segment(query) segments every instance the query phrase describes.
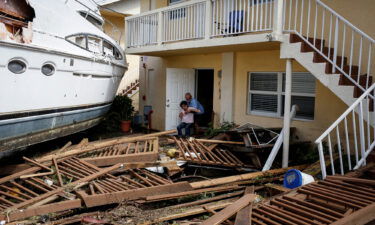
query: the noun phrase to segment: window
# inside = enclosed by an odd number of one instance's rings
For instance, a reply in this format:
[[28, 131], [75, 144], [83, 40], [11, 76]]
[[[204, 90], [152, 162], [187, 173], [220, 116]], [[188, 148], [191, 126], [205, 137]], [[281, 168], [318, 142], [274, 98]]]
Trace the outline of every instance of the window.
[[113, 58], [114, 54], [114, 48], [111, 44], [106, 41], [104, 41], [103, 44], [103, 54], [108, 56], [112, 56]]
[[102, 39], [98, 37], [92, 36], [88, 36], [88, 50], [95, 53], [100, 53], [98, 54], [102, 53]]
[[75, 45], [76, 45], [82, 48], [86, 49], [87, 45], [86, 47], [86, 36], [84, 35], [72, 35], [74, 36], [69, 36], [65, 39], [67, 40]]
[[116, 47], [108, 41], [100, 37], [88, 34], [77, 34], [75, 35], [67, 36], [66, 39], [69, 42], [75, 45], [91, 52], [108, 56], [113, 57], [118, 60], [122, 60], [124, 55], [120, 52], [122, 51]]
[[[248, 113], [262, 115], [280, 117], [284, 115], [285, 87], [285, 73], [268, 73], [249, 73], [249, 96]], [[305, 119], [314, 119], [315, 99], [315, 80], [314, 76], [308, 73], [292, 73], [292, 90], [291, 105], [297, 104], [300, 107], [296, 114], [296, 118]]]
[[185, 0], [169, 0], [169, 3], [170, 5], [175, 4], [180, 2], [187, 1]]

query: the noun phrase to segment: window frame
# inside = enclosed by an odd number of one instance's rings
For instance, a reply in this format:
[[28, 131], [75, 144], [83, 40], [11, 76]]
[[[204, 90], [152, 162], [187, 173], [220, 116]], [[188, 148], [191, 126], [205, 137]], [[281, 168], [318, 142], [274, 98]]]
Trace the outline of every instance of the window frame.
[[171, 0], [168, 0], [168, 4], [169, 6], [179, 4], [183, 2], [186, 2], [188, 0], [179, 0], [176, 2], [171, 2]]
[[[283, 75], [286, 72], [248, 72], [247, 105], [246, 110], [246, 114], [248, 115], [263, 116], [277, 118], [283, 118], [282, 107], [283, 109], [283, 102], [282, 100], [285, 95], [285, 91], [282, 90], [283, 86]], [[277, 91], [267, 91], [251, 90], [251, 74], [262, 74], [266, 75], [277, 74]], [[277, 112], [275, 113], [267, 111], [257, 110], [251, 110], [252, 99], [251, 96], [252, 94], [277, 95]], [[314, 93], [309, 93], [291, 92], [291, 96], [306, 97], [313, 97], [316, 101], [316, 84]], [[308, 121], [315, 121], [315, 101], [314, 103], [314, 118], [309, 119], [305, 118], [301, 118], [295, 117], [295, 120]], [[295, 74], [312, 74], [307, 72], [293, 72], [292, 75]], [[316, 78], [315, 81], [316, 83]]]
[[[69, 35], [65, 37], [65, 40], [70, 43], [80, 48], [92, 53], [97, 54], [99, 54], [89, 50], [88, 38], [89, 36], [92, 37], [96, 38], [101, 39], [101, 55], [105, 56], [104, 51], [104, 42], [108, 43], [109, 44], [113, 47], [113, 58], [117, 60], [123, 60], [124, 57], [121, 50], [119, 49], [109, 41], [101, 36], [89, 33], [78, 33], [70, 35]], [[74, 42], [68, 39], [76, 36], [81, 36], [85, 37], [85, 41], [86, 43], [85, 47], [83, 47]], [[116, 57], [115, 51], [117, 51], [119, 53], [119, 57]]]

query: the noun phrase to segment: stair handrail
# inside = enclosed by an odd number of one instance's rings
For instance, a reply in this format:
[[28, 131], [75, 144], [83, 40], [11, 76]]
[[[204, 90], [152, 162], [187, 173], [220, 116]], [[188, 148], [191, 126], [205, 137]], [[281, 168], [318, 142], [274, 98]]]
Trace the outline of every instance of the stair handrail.
[[[374, 133], [375, 131], [374, 121], [375, 119], [375, 112], [370, 112], [370, 105], [371, 103], [374, 110], [375, 106], [375, 101], [370, 101], [369, 95], [375, 90], [375, 82], [334, 122], [332, 124], [321, 136], [316, 139], [315, 143], [318, 147], [319, 157], [323, 180], [327, 175], [323, 146], [323, 142], [326, 138], [328, 142], [328, 148], [332, 175], [335, 175], [335, 169], [331, 136], [330, 135], [332, 131], [336, 130], [337, 149], [340, 165], [340, 173], [344, 175], [344, 166], [343, 161], [342, 146], [346, 145], [347, 162], [349, 170], [356, 169], [366, 164], [366, 159], [369, 154], [375, 147], [375, 137], [371, 137], [371, 126], [374, 127]], [[353, 168], [351, 165], [351, 155], [350, 142], [348, 128], [348, 122], [349, 116], [351, 116], [353, 132], [353, 143], [355, 152], [356, 164]], [[341, 141], [339, 127], [342, 122], [344, 127], [345, 141], [341, 145]], [[364, 116], [366, 116], [364, 111], [367, 112], [367, 132], [365, 132], [365, 121]], [[359, 145], [361, 152], [361, 158], [359, 159], [357, 138], [359, 138]], [[359, 135], [357, 137], [356, 110], [358, 115], [358, 125]], [[370, 118], [370, 113], [372, 113], [372, 118]], [[364, 110], [364, 106], [368, 108]], [[367, 141], [365, 138], [367, 134]], [[367, 148], [366, 145], [366, 140], [367, 142]]]
[[136, 79], [136, 81], [129, 86], [124, 90], [123, 94], [126, 95], [131, 93], [134, 87], [137, 87], [140, 83], [138, 79]]
[[335, 11], [320, 0], [316, 0], [318, 4], [319, 4], [336, 16], [342, 21], [345, 23], [357, 32], [368, 39], [372, 42], [375, 43], [375, 40], [372, 38], [367, 34], [358, 28], [342, 16]]
[[[332, 73], [336, 73], [336, 71], [345, 76], [345, 78], [355, 85], [360, 94], [364, 92], [369, 88], [373, 72], [370, 70], [375, 66], [372, 57], [372, 50], [375, 40], [367, 34], [355, 26], [334, 10], [319, 0], [285, 0], [283, 15], [283, 27], [285, 32], [293, 32], [306, 42], [310, 47], [332, 65]], [[323, 52], [323, 39], [328, 44], [327, 53]], [[354, 66], [353, 61], [357, 61], [357, 58], [354, 59], [353, 52], [358, 59], [358, 66]], [[345, 59], [351, 58], [349, 64], [344, 66], [347, 62]], [[307, 10], [307, 19], [303, 14]], [[310, 11], [315, 6], [315, 13]], [[363, 50], [368, 43], [368, 49]], [[317, 39], [321, 40], [320, 47]], [[318, 25], [318, 16], [321, 20]], [[309, 38], [309, 35], [313, 35], [313, 38]], [[340, 52], [342, 57], [338, 59]], [[350, 57], [344, 56], [350, 53]], [[341, 52], [337, 51], [342, 47]], [[356, 42], [356, 46], [354, 48], [354, 42]], [[371, 98], [375, 98], [371, 93]], [[358, 41], [357, 39], [355, 35], [358, 35]], [[327, 28], [330, 29], [325, 33]], [[329, 37], [325, 38], [324, 34]], [[355, 72], [356, 68], [359, 71]], [[330, 43], [332, 39], [333, 44]], [[347, 69], [343, 67], [348, 66]], [[328, 14], [326, 19], [327, 11]]]

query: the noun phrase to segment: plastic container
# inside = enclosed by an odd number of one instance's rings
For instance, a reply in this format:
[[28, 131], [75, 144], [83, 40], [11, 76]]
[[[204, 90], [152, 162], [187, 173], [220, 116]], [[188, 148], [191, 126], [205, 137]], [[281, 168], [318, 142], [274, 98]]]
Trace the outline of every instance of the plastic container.
[[284, 187], [292, 189], [295, 188], [314, 182], [314, 180], [313, 176], [310, 175], [302, 172], [296, 169], [291, 169], [286, 172], [284, 176]]

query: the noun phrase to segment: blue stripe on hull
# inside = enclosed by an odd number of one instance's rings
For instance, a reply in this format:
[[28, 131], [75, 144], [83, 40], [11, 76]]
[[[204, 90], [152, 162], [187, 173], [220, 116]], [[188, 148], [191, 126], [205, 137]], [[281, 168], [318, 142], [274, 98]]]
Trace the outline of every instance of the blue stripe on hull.
[[110, 109], [110, 103], [109, 105], [96, 107], [94, 108], [78, 110], [71, 111], [60, 113], [56, 113], [39, 116], [25, 117], [26, 118], [4, 120], [0, 122], [0, 140], [4, 140], [14, 138], [48, 130], [51, 130], [56, 128], [73, 124], [97, 118], [102, 116]]

